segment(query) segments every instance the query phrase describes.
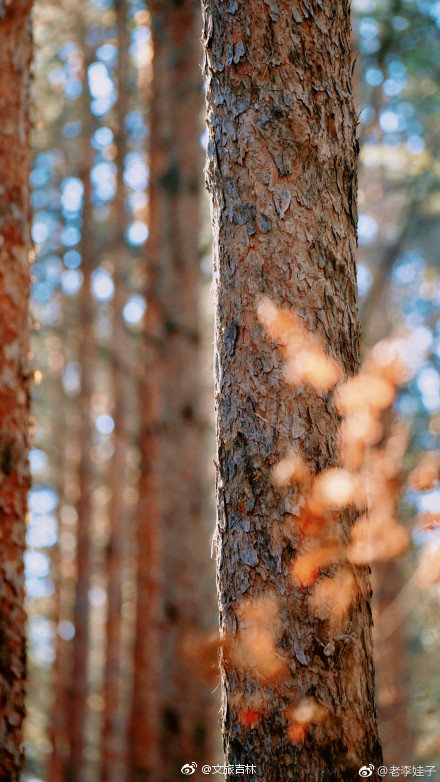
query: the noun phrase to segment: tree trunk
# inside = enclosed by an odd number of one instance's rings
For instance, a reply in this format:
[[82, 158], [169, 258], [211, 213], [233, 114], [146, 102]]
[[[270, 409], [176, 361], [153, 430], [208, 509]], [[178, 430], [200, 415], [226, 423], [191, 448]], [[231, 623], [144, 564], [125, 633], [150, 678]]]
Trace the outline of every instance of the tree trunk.
[[29, 100], [30, 66], [32, 51], [30, 13], [31, 1], [0, 5], [0, 103], [2, 119], [0, 129], [0, 165], [1, 177], [0, 200], [0, 472], [1, 488], [0, 503], [2, 532], [0, 548], [0, 778], [13, 782], [19, 779], [22, 759], [22, 726], [25, 688], [24, 583], [23, 555], [25, 544], [27, 497], [29, 486], [28, 451], [29, 443], [28, 424], [30, 371], [29, 366], [29, 334], [28, 327], [30, 227], [29, 190], [30, 157], [29, 152]]
[[[404, 581], [400, 568], [400, 563], [392, 561], [375, 563], [373, 571], [375, 622], [375, 656], [377, 687], [378, 721], [382, 742], [385, 762], [387, 766], [398, 765], [404, 757], [413, 757], [414, 738], [412, 734], [408, 710], [408, 688], [409, 674], [407, 657], [408, 641], [405, 631], [406, 627], [406, 616], [401, 615], [398, 597], [404, 585]], [[390, 617], [389, 612], [389, 605], [393, 606], [391, 620], [396, 627], [392, 633], [388, 633]]]
[[[414, 740], [409, 711], [407, 684], [409, 675], [408, 640], [406, 633], [406, 614], [402, 613], [401, 602], [398, 598], [404, 587], [405, 581], [400, 563], [391, 560], [384, 562], [375, 562], [372, 566], [372, 583], [374, 592], [372, 606], [374, 625], [374, 657], [376, 676], [377, 714], [385, 764], [389, 766], [393, 764], [399, 765], [399, 758], [412, 756]], [[414, 211], [408, 210], [399, 236], [393, 246], [382, 248], [381, 260], [377, 268], [373, 283], [361, 314], [362, 330], [367, 349], [371, 348], [375, 342], [384, 339], [389, 335], [390, 327], [387, 310], [387, 302], [392, 264], [404, 247], [408, 232], [409, 222], [413, 223], [417, 216]], [[392, 608], [393, 633], [388, 633], [390, 604]]]
[[[328, 353], [339, 361], [349, 376], [358, 366], [358, 331], [355, 265], [356, 239], [356, 118], [351, 95], [350, 19], [348, 2], [311, 4], [278, 0], [229, 1], [203, 0], [204, 15], [205, 75], [209, 131], [207, 177], [212, 200], [215, 259], [218, 482], [217, 549], [221, 632], [232, 640], [243, 625], [242, 600], [252, 604], [263, 596], [276, 599], [280, 625], [275, 644], [289, 671], [276, 682], [258, 678], [253, 672], [229, 663], [223, 675], [223, 726], [227, 763], [256, 766], [252, 779], [268, 782], [355, 779], [361, 765], [380, 761], [373, 691], [370, 591], [367, 569], [355, 569], [361, 595], [348, 612], [345, 631], [335, 637], [330, 623], [319, 620], [308, 610], [307, 591], [294, 586], [289, 567], [298, 549], [298, 535], [284, 535], [288, 515], [300, 513], [296, 494], [283, 495], [272, 485], [271, 468], [293, 446], [316, 472], [337, 463], [337, 415], [326, 397], [303, 386], [293, 391], [282, 379], [282, 359], [273, 349], [257, 321], [256, 310], [261, 295], [302, 315], [309, 329], [319, 335]], [[329, 713], [325, 725], [313, 727], [304, 741], [287, 738], [286, 710], [311, 696]], [[259, 705], [260, 721], [250, 728], [248, 719], [239, 719], [240, 704], [247, 699]]]
[[142, 472], [138, 526], [138, 609], [136, 639], [134, 695], [130, 739], [130, 782], [154, 778], [166, 782], [181, 778], [181, 766], [189, 761], [203, 762], [210, 741], [211, 699], [209, 688], [184, 666], [182, 651], [187, 634], [204, 629], [209, 618], [209, 533], [202, 511], [203, 461], [201, 443], [203, 437], [199, 394], [199, 255], [198, 250], [201, 153], [200, 143], [201, 87], [198, 41], [199, 11], [197, 0], [156, 2], [150, 3], [153, 51], [150, 138], [150, 167], [147, 312], [145, 328], [146, 378], [142, 393]]
[[91, 278], [93, 267], [93, 248], [90, 241], [93, 233], [90, 172], [92, 165], [92, 149], [90, 144], [89, 95], [87, 84], [87, 73], [88, 61], [85, 55], [83, 68], [82, 129], [82, 153], [79, 175], [83, 185], [83, 219], [80, 249], [82, 257], [83, 280], [80, 295], [78, 318], [78, 358], [81, 369], [81, 388], [78, 400], [80, 447], [78, 478], [76, 565], [76, 582], [74, 616], [75, 633], [73, 641], [73, 667], [71, 687], [71, 697], [69, 782], [83, 782], [85, 773], [84, 767], [85, 729], [87, 710], [88, 682], [89, 596], [91, 570], [91, 551], [90, 544], [92, 511], [91, 506], [91, 486], [93, 471], [90, 454], [93, 445], [91, 411], [91, 401], [95, 365], [94, 336], [94, 303], [91, 288]]
[[115, 162], [117, 169], [117, 187], [113, 211], [116, 234], [114, 246], [115, 278], [115, 291], [113, 301], [113, 335], [112, 380], [114, 431], [114, 450], [111, 467], [110, 483], [112, 494], [110, 509], [110, 537], [108, 545], [106, 562], [108, 606], [106, 638], [106, 657], [104, 679], [104, 718], [101, 760], [101, 782], [119, 782], [123, 777], [125, 753], [125, 732], [122, 698], [122, 584], [127, 532], [123, 494], [127, 439], [127, 430], [125, 414], [124, 367], [128, 348], [122, 311], [125, 303], [124, 287], [125, 277], [128, 271], [128, 258], [124, 237], [126, 225], [126, 214], [124, 206], [124, 163], [126, 152], [124, 121], [128, 110], [129, 56], [129, 37], [126, 27], [126, 0], [116, 0], [118, 42], [118, 54], [117, 75], [118, 86], [117, 113], [117, 154]]
[[55, 646], [55, 658], [52, 670], [52, 680], [51, 687], [53, 699], [50, 716], [50, 735], [52, 750], [48, 763], [47, 774], [49, 782], [66, 782], [66, 771], [69, 758], [69, 685], [71, 671], [70, 642], [59, 635], [60, 622], [66, 619], [66, 608], [69, 602], [67, 593], [60, 542], [63, 529], [61, 508], [65, 501], [65, 483], [67, 468], [65, 454], [66, 434], [69, 430], [65, 407], [66, 399], [63, 392], [61, 372], [53, 378], [54, 392], [51, 401], [53, 409], [57, 411], [54, 434], [55, 460], [55, 481], [58, 498], [57, 543], [53, 553], [52, 566], [54, 574], [55, 600], [53, 620], [56, 631]]

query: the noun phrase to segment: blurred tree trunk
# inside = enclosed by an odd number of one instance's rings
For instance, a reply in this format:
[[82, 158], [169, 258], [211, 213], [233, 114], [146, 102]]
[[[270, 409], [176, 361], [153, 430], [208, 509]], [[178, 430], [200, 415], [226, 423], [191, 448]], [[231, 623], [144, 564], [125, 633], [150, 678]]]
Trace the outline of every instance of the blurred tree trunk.
[[[404, 586], [400, 563], [392, 561], [375, 563], [373, 568], [375, 639], [375, 650], [378, 720], [384, 755], [384, 761], [387, 766], [400, 764], [402, 757], [412, 757], [414, 740], [408, 710], [408, 680], [409, 674], [407, 662], [408, 641], [405, 634], [406, 616], [402, 616], [398, 597]], [[390, 634], [388, 624], [391, 619], [395, 629]], [[392, 604], [392, 616], [387, 610]]]
[[[411, 757], [414, 739], [409, 711], [408, 696], [408, 640], [406, 636], [406, 613], [402, 616], [401, 601], [397, 599], [404, 586], [405, 581], [400, 563], [392, 560], [385, 562], [375, 562], [372, 566], [374, 637], [374, 655], [376, 674], [377, 708], [378, 723], [386, 766], [397, 764], [402, 757]], [[363, 340], [367, 349], [391, 334], [393, 309], [389, 302], [391, 275], [394, 263], [405, 249], [412, 237], [421, 230], [418, 198], [411, 189], [407, 188], [409, 202], [400, 207], [400, 214], [392, 216], [399, 227], [398, 234], [391, 243], [381, 230], [372, 251], [369, 247], [363, 249], [373, 273], [372, 285], [364, 298], [360, 312]], [[387, 60], [399, 48], [398, 37], [392, 21], [402, 12], [404, 5], [401, 0], [391, 0], [381, 25], [380, 48], [376, 55], [378, 65], [385, 69]], [[367, 103], [374, 110], [378, 145], [383, 143], [383, 134], [378, 119], [387, 99], [381, 85], [377, 85]], [[384, 204], [390, 201], [396, 186], [385, 168], [374, 172], [374, 183], [382, 188]], [[382, 615], [392, 603], [394, 631], [389, 635], [387, 625], [389, 613]], [[369, 171], [360, 169], [360, 179], [365, 178], [364, 192], [368, 195]], [[362, 124], [360, 131], [361, 148], [363, 143], [362, 131], [371, 133], [371, 125]], [[359, 87], [357, 107], [362, 109], [361, 91]], [[364, 210], [368, 213], [370, 205], [367, 200]], [[361, 70], [358, 66], [357, 71], [361, 78]]]
[[[231, 663], [224, 672], [223, 720], [226, 757], [229, 764], [253, 764], [257, 769], [252, 779], [268, 782], [355, 779], [362, 764], [377, 763], [381, 756], [374, 706], [370, 598], [367, 568], [355, 568], [360, 594], [345, 618], [346, 631], [333, 637], [332, 626], [308, 612], [307, 593], [293, 585], [289, 571], [297, 544], [295, 537], [282, 538], [287, 513], [300, 513], [296, 495], [284, 497], [272, 486], [271, 467], [294, 446], [316, 471], [337, 463], [337, 414], [323, 396], [306, 387], [294, 391], [282, 381], [282, 358], [273, 350], [256, 319], [256, 307], [262, 294], [299, 313], [349, 375], [358, 369], [359, 339], [355, 266], [357, 206], [356, 116], [351, 96], [350, 18], [348, 2], [311, 4], [261, 0], [244, 3], [204, 0], [205, 76], [209, 130], [207, 175], [213, 208], [216, 302], [216, 360], [218, 471], [218, 522], [217, 545], [220, 615], [223, 634], [233, 638], [241, 624], [240, 605], [244, 597], [252, 603], [269, 592], [277, 598], [281, 626], [275, 640], [289, 671], [273, 684]], [[304, 742], [292, 743], [286, 735], [285, 709], [311, 696], [328, 709], [328, 720], [312, 729]], [[251, 729], [238, 715], [241, 701], [250, 695], [260, 704], [261, 721]]]
[[52, 671], [52, 705], [50, 717], [50, 734], [52, 750], [48, 766], [48, 782], [66, 782], [66, 773], [69, 756], [69, 706], [70, 652], [71, 644], [59, 634], [60, 622], [65, 619], [66, 606], [69, 602], [66, 598], [66, 587], [61, 550], [61, 540], [62, 528], [61, 509], [65, 500], [65, 488], [66, 466], [65, 454], [67, 423], [65, 412], [66, 399], [63, 393], [62, 378], [62, 370], [53, 379], [55, 390], [52, 401], [53, 407], [56, 412], [55, 444], [56, 486], [58, 498], [57, 542], [53, 555], [52, 567], [54, 574], [55, 598], [54, 622], [55, 630], [55, 659]]
[[81, 158], [79, 175], [83, 185], [83, 220], [80, 247], [83, 277], [78, 306], [78, 360], [80, 365], [81, 387], [78, 401], [80, 449], [78, 480], [76, 563], [76, 582], [74, 616], [75, 633], [73, 641], [73, 666], [71, 686], [70, 731], [70, 754], [68, 774], [69, 782], [83, 782], [85, 775], [84, 767], [85, 725], [87, 712], [88, 680], [89, 600], [91, 569], [91, 550], [90, 546], [92, 511], [91, 506], [91, 487], [93, 470], [90, 454], [93, 445], [91, 411], [91, 401], [95, 363], [94, 336], [94, 304], [91, 287], [91, 279], [93, 267], [93, 249], [92, 242], [93, 230], [90, 174], [93, 162], [93, 151], [91, 145], [89, 94], [87, 80], [88, 58], [84, 55], [81, 115], [82, 121]]
[[0, 140], [0, 373], [0, 460], [1, 494], [0, 502], [2, 531], [0, 549], [0, 778], [13, 782], [19, 779], [22, 756], [22, 722], [24, 714], [25, 664], [24, 614], [24, 573], [23, 560], [29, 480], [28, 459], [29, 436], [28, 432], [29, 388], [29, 334], [28, 325], [30, 228], [29, 185], [30, 162], [29, 145], [29, 101], [30, 67], [32, 53], [31, 26], [29, 16], [32, 3], [20, 1], [0, 7], [0, 103], [1, 111]]
[[114, 431], [114, 452], [111, 466], [110, 485], [112, 493], [110, 509], [110, 535], [106, 561], [108, 606], [104, 684], [104, 720], [101, 759], [101, 782], [120, 782], [124, 775], [125, 745], [126, 738], [122, 707], [122, 592], [122, 582], [125, 560], [127, 528], [124, 524], [126, 511], [123, 497], [127, 436], [125, 405], [124, 365], [127, 359], [128, 348], [122, 311], [125, 303], [124, 284], [128, 268], [127, 252], [125, 243], [126, 213], [124, 205], [124, 163], [126, 152], [125, 119], [128, 109], [129, 71], [129, 36], [127, 31], [126, 0], [116, 0], [118, 51], [117, 76], [118, 92], [116, 109], [117, 115], [116, 152], [117, 185], [113, 214], [116, 235], [114, 245], [115, 291], [113, 301], [113, 331], [112, 380]]
[[138, 601], [135, 655], [134, 695], [130, 729], [130, 782], [158, 779], [167, 782], [181, 778], [180, 766], [190, 761], [203, 762], [209, 749], [212, 711], [210, 689], [184, 666], [182, 651], [186, 635], [205, 628], [210, 615], [209, 534], [202, 510], [203, 459], [199, 361], [199, 206], [202, 163], [200, 142], [201, 90], [199, 36], [199, 3], [195, 0], [156, 2], [150, 3], [153, 54], [150, 114], [150, 135], [149, 236], [147, 244], [147, 309], [145, 325], [145, 379], [141, 394], [142, 416], [142, 472], [138, 524]]
[[[407, 614], [402, 612], [402, 603], [398, 598], [405, 584], [401, 563], [391, 560], [385, 562], [374, 562], [372, 566], [374, 637], [374, 655], [376, 674], [377, 708], [378, 723], [383, 749], [384, 761], [387, 766], [399, 764], [399, 758], [412, 756], [414, 740], [409, 711], [408, 694], [408, 640], [406, 636]], [[410, 223], [415, 219], [409, 210], [402, 230], [395, 245], [384, 249], [381, 267], [377, 268], [373, 284], [375, 299], [369, 294], [366, 306], [363, 311], [362, 327], [368, 349], [377, 341], [385, 338], [389, 335], [390, 325], [388, 319], [384, 316], [392, 266], [404, 244]], [[388, 633], [390, 617], [388, 608], [392, 605], [392, 633]]]

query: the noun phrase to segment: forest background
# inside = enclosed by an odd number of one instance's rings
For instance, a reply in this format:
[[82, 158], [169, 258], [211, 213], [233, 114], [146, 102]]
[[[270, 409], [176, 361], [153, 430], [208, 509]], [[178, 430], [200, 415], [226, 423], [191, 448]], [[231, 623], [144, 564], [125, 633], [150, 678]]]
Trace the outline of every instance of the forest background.
[[[86, 780], [98, 779], [105, 753], [105, 726], [113, 709], [109, 690], [109, 639], [115, 631], [111, 610], [119, 610], [107, 587], [115, 575], [121, 584], [120, 627], [116, 627], [123, 661], [122, 681], [132, 681], [132, 650], [136, 618], [135, 534], [142, 445], [143, 321], [146, 305], [146, 241], [153, 228], [148, 210], [149, 173], [146, 152], [149, 134], [152, 69], [150, 15], [145, 3], [138, 1], [87, 0], [59, 3], [37, 0], [33, 14], [35, 53], [33, 91], [32, 237], [35, 245], [32, 288], [34, 392], [33, 397], [34, 438], [31, 453], [32, 480], [26, 559], [28, 630], [28, 703], [25, 782], [54, 779], [54, 747], [63, 745], [71, 718], [73, 727], [86, 720], [85, 738], [72, 736], [84, 759]], [[354, 48], [359, 51], [354, 80], [359, 114], [360, 159], [358, 284], [364, 344], [368, 347], [391, 332], [411, 331], [413, 378], [400, 392], [394, 408], [412, 426], [407, 462], [412, 466], [420, 452], [438, 450], [440, 430], [440, 171], [439, 167], [440, 73], [440, 3], [423, 0], [353, 0]], [[415, 528], [410, 555], [398, 563], [387, 563], [386, 575], [377, 568], [376, 630], [377, 702], [385, 753], [395, 762], [440, 763], [439, 587], [419, 592], [412, 579], [422, 546], [438, 533]], [[202, 216], [198, 240], [200, 274], [196, 281], [202, 334], [197, 382], [200, 392], [200, 429], [207, 450], [200, 464], [206, 523], [196, 544], [208, 559], [214, 521], [212, 485], [214, 479], [211, 364], [212, 320], [209, 204], [199, 181]], [[439, 491], [406, 492], [400, 510], [409, 524], [416, 513], [439, 511]], [[200, 158], [195, 157], [201, 181], [204, 149], [202, 75], [198, 98], [190, 111], [197, 121]], [[117, 727], [123, 743], [129, 719], [130, 688], [123, 688]], [[215, 627], [214, 576], [206, 572], [207, 629]], [[121, 518], [123, 531], [114, 544], [114, 518]], [[69, 667], [73, 656], [81, 674], [75, 677]], [[170, 589], [181, 589], [178, 573]], [[81, 595], [75, 592], [79, 571]], [[215, 743], [213, 761], [220, 751]], [[90, 206], [83, 214], [84, 198]]]

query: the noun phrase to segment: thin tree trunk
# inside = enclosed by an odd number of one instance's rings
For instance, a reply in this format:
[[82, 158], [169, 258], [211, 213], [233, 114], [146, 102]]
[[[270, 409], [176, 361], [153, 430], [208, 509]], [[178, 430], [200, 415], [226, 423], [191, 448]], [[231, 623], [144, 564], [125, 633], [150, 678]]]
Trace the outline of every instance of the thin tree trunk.
[[52, 566], [54, 571], [55, 597], [54, 623], [56, 632], [55, 649], [55, 658], [52, 674], [52, 692], [53, 702], [51, 712], [50, 736], [52, 745], [52, 751], [48, 765], [48, 782], [66, 782], [66, 772], [69, 755], [69, 708], [68, 691], [70, 676], [70, 642], [61, 637], [58, 631], [61, 622], [64, 618], [67, 603], [65, 578], [63, 574], [60, 537], [62, 530], [61, 508], [65, 500], [64, 486], [66, 473], [65, 442], [67, 423], [64, 406], [66, 401], [63, 393], [62, 378], [58, 373], [53, 380], [56, 387], [56, 392], [52, 401], [57, 412], [55, 435], [55, 462], [58, 503], [57, 543], [54, 553]]
[[91, 206], [91, 188], [90, 173], [92, 165], [92, 149], [90, 143], [89, 111], [87, 81], [87, 57], [84, 57], [82, 117], [83, 148], [79, 175], [83, 185], [83, 220], [80, 250], [82, 257], [83, 280], [80, 294], [78, 318], [78, 358], [81, 369], [81, 388], [78, 400], [80, 449], [78, 477], [77, 528], [76, 571], [76, 584], [74, 614], [75, 635], [73, 641], [73, 666], [71, 692], [69, 782], [84, 782], [84, 773], [85, 726], [87, 711], [88, 681], [89, 597], [91, 569], [91, 553], [90, 542], [92, 510], [91, 505], [91, 484], [93, 470], [90, 455], [93, 443], [92, 436], [91, 401], [95, 363], [94, 338], [94, 304], [91, 288], [91, 278], [93, 266], [93, 249], [91, 243], [93, 228]]
[[182, 655], [186, 635], [204, 629], [209, 612], [209, 534], [202, 512], [203, 471], [199, 360], [199, 212], [201, 157], [200, 139], [201, 89], [198, 37], [200, 8], [195, 0], [156, 2], [150, 3], [153, 54], [150, 117], [150, 160], [147, 316], [145, 325], [146, 379], [142, 394], [142, 474], [138, 526], [138, 607], [136, 637], [134, 695], [129, 744], [131, 748], [129, 782], [148, 778], [166, 781], [181, 779], [181, 766], [189, 761], [204, 762], [210, 742], [211, 698], [209, 688], [185, 667]]
[[29, 440], [28, 427], [30, 369], [29, 364], [29, 254], [31, 246], [30, 235], [29, 180], [30, 163], [29, 144], [29, 91], [32, 48], [30, 18], [31, 3], [22, 1], [0, 6], [0, 105], [2, 118], [0, 128], [0, 418], [0, 509], [1, 513], [0, 572], [0, 778], [14, 782], [19, 779], [22, 757], [22, 725], [25, 693], [24, 576], [23, 560], [29, 480], [28, 457]]
[[129, 55], [129, 37], [126, 27], [126, 0], [116, 0], [118, 43], [118, 55], [117, 76], [118, 87], [117, 112], [117, 154], [115, 162], [117, 169], [117, 187], [113, 211], [116, 236], [114, 256], [115, 262], [115, 290], [113, 302], [113, 337], [112, 380], [114, 431], [114, 453], [112, 458], [110, 482], [112, 493], [110, 512], [110, 539], [108, 544], [106, 568], [107, 576], [108, 613], [106, 639], [106, 658], [104, 680], [104, 724], [103, 728], [101, 778], [102, 782], [119, 782], [123, 777], [125, 754], [125, 728], [122, 709], [122, 607], [122, 584], [126, 538], [128, 530], [124, 522], [125, 509], [123, 495], [127, 437], [125, 410], [126, 396], [124, 392], [124, 365], [128, 348], [122, 312], [125, 303], [124, 288], [125, 277], [127, 273], [128, 261], [124, 236], [126, 225], [126, 214], [124, 206], [124, 163], [126, 151], [124, 122], [128, 109]]
[[[408, 711], [407, 683], [409, 674], [407, 660], [408, 640], [405, 633], [406, 623], [406, 616], [402, 616], [397, 598], [405, 584], [398, 562], [392, 561], [375, 563], [373, 570], [375, 633], [375, 654], [377, 689], [378, 719], [384, 754], [384, 761], [387, 766], [400, 763], [403, 757], [412, 757], [414, 741]], [[387, 631], [390, 618], [387, 608], [393, 604], [392, 622], [396, 625], [390, 636]]]
[[[294, 446], [316, 472], [337, 462], [337, 415], [325, 397], [304, 387], [293, 391], [282, 380], [282, 359], [272, 348], [257, 321], [256, 308], [262, 294], [298, 312], [349, 376], [358, 366], [358, 330], [355, 267], [356, 237], [356, 118], [351, 95], [350, 19], [348, 2], [310, 4], [280, 0], [251, 0], [247, 2], [204, 0], [205, 77], [209, 131], [207, 175], [212, 200], [215, 256], [218, 479], [218, 521], [217, 544], [220, 616], [223, 634], [233, 639], [244, 621], [239, 609], [245, 597], [251, 603], [269, 594], [276, 599], [281, 625], [275, 643], [289, 670], [277, 683], [264, 682], [251, 671], [230, 664], [224, 673], [223, 718], [226, 757], [229, 764], [252, 764], [256, 769], [251, 779], [269, 782], [355, 779], [362, 764], [377, 763], [381, 756], [374, 709], [370, 598], [367, 569], [355, 568], [361, 595], [346, 616], [346, 632], [334, 638], [330, 625], [317, 619], [308, 611], [307, 590], [294, 587], [289, 568], [298, 546], [296, 538], [282, 535], [288, 515], [300, 512], [295, 494], [284, 496], [272, 485], [271, 467]], [[329, 711], [326, 724], [312, 729], [303, 743], [288, 740], [285, 710], [310, 696]], [[241, 701], [250, 695], [259, 703], [260, 721], [252, 727], [238, 716]]]
[[[372, 566], [372, 581], [374, 592], [372, 604], [374, 623], [374, 656], [376, 675], [377, 707], [378, 724], [383, 748], [384, 761], [387, 766], [399, 764], [399, 758], [410, 757], [414, 742], [410, 716], [407, 689], [408, 673], [408, 639], [406, 635], [406, 614], [402, 614], [401, 603], [398, 599], [405, 583], [400, 563], [391, 560], [386, 562], [375, 562]], [[404, 246], [412, 223], [417, 222], [417, 213], [408, 209], [403, 221], [404, 226], [395, 244], [385, 249], [362, 313], [362, 326], [367, 348], [388, 336], [390, 324], [385, 314], [392, 265]], [[393, 606], [393, 633], [388, 634], [389, 605]]]

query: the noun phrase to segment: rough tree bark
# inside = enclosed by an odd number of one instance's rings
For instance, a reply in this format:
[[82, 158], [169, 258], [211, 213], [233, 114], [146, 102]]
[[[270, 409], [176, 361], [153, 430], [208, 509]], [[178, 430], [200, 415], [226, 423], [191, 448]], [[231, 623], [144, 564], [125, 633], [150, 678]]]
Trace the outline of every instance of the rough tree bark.
[[[295, 588], [288, 571], [298, 547], [298, 538], [282, 535], [287, 515], [299, 512], [295, 494], [283, 495], [271, 485], [271, 467], [292, 446], [297, 448], [316, 472], [337, 462], [337, 415], [325, 397], [304, 387], [294, 391], [282, 379], [282, 361], [257, 322], [256, 307], [262, 294], [296, 311], [350, 375], [358, 366], [358, 330], [355, 267], [357, 207], [356, 119], [352, 98], [349, 3], [272, 0], [203, 0], [204, 17], [205, 75], [209, 129], [207, 179], [212, 200], [215, 259], [218, 480], [218, 519], [217, 548], [220, 615], [223, 633], [234, 637], [240, 624], [240, 604], [244, 597], [252, 602], [270, 590], [277, 597], [282, 625], [277, 640], [279, 652], [287, 659], [289, 672], [275, 687], [232, 665], [224, 671], [223, 724], [227, 762], [253, 764], [258, 769], [252, 779], [268, 782], [325, 780], [344, 781], [357, 777], [360, 765], [380, 760], [373, 691], [370, 590], [366, 569], [355, 570], [362, 596], [350, 608], [346, 632], [333, 638], [330, 627], [307, 612], [307, 590]], [[330, 711], [324, 727], [313, 728], [302, 745], [287, 740], [284, 709], [310, 695]], [[262, 721], [251, 730], [236, 717], [241, 696], [259, 698], [264, 707]]]
[[180, 766], [189, 761], [203, 762], [209, 747], [211, 711], [209, 688], [185, 667], [181, 656], [186, 634], [204, 629], [209, 612], [209, 533], [202, 512], [203, 459], [198, 367], [199, 355], [199, 256], [198, 247], [201, 158], [200, 138], [201, 94], [200, 53], [198, 38], [200, 10], [197, 0], [150, 2], [153, 53], [150, 123], [149, 239], [147, 245], [147, 308], [145, 328], [146, 378], [141, 394], [142, 414], [142, 472], [138, 526], [138, 608], [136, 637], [134, 695], [129, 742], [131, 750], [129, 781], [160, 779], [167, 782], [181, 778]]
[[122, 679], [122, 584], [127, 532], [125, 520], [126, 509], [123, 498], [123, 492], [127, 442], [127, 424], [125, 410], [126, 399], [124, 378], [125, 370], [124, 365], [127, 355], [127, 344], [126, 331], [122, 313], [125, 302], [125, 280], [128, 269], [127, 249], [125, 244], [126, 214], [124, 202], [124, 163], [127, 150], [124, 124], [128, 108], [129, 56], [129, 35], [127, 29], [126, 0], [115, 0], [118, 47], [117, 80], [118, 84], [116, 146], [117, 189], [113, 208], [115, 235], [113, 256], [115, 267], [115, 291], [112, 304], [113, 322], [112, 382], [114, 430], [114, 451], [112, 459], [110, 481], [112, 493], [110, 509], [110, 538], [108, 543], [106, 567], [107, 577], [108, 611], [106, 637], [106, 657], [104, 679], [104, 717], [101, 759], [101, 782], [119, 782], [123, 778], [126, 733], [122, 709], [123, 684]]
[[0, 127], [0, 429], [0, 511], [1, 515], [0, 566], [0, 778], [13, 782], [19, 779], [22, 757], [22, 725], [25, 693], [24, 576], [23, 558], [29, 483], [28, 452], [29, 445], [28, 424], [30, 371], [29, 366], [29, 336], [28, 327], [30, 227], [29, 186], [30, 156], [29, 151], [29, 91], [32, 48], [30, 18], [31, 2], [2, 2], [0, 6], [0, 104], [2, 120]]

